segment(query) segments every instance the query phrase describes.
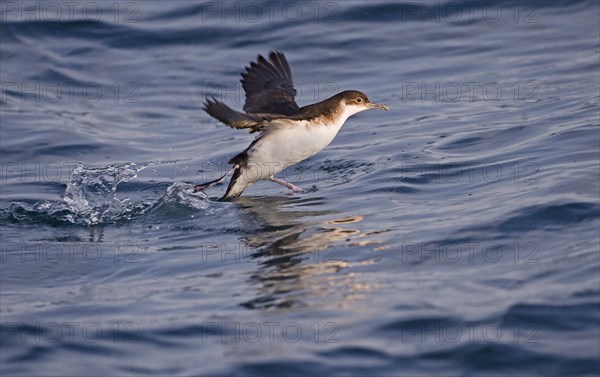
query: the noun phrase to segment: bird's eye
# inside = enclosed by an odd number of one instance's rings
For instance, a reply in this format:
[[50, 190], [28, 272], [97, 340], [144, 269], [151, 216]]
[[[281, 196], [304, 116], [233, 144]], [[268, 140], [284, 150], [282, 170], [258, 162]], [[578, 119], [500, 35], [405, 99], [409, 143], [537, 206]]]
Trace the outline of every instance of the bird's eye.
[[362, 101], [362, 98], [359, 97], [359, 99], [358, 97], [356, 101], [359, 103], [363, 102]]

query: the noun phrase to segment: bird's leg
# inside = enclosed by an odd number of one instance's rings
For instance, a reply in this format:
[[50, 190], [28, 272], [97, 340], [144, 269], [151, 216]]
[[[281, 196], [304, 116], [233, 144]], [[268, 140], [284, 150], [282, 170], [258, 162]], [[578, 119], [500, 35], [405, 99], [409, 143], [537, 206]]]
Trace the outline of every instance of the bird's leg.
[[235, 166], [224, 175], [221, 177], [215, 180], [201, 184], [197, 185], [195, 185], [194, 190], [194, 192], [200, 192], [205, 190], [213, 186], [222, 182], [229, 174], [233, 173], [236, 169], [240, 168], [240, 164], [236, 164]]
[[304, 190], [290, 183], [278, 178], [272, 176], [268, 178], [271, 181], [281, 185], [293, 191], [294, 192], [300, 192]]

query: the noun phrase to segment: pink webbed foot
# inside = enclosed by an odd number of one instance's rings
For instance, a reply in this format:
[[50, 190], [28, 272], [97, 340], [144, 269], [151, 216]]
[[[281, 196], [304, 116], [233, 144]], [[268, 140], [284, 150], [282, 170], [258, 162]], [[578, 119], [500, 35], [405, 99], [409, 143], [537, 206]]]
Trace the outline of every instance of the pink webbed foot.
[[226, 177], [240, 167], [237, 163], [234, 167], [221, 177], [215, 180], [200, 184], [194, 186], [194, 192], [201, 192], [207, 189], [224, 181]]
[[298, 193], [303, 191], [303, 189], [290, 183], [278, 178], [272, 176], [268, 179], [275, 183], [279, 184], [291, 190], [295, 193]]

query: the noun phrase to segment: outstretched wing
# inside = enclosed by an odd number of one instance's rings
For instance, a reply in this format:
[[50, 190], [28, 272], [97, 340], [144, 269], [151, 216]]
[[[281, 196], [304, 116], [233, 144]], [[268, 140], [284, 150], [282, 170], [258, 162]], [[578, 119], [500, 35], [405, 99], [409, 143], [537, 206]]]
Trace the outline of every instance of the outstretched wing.
[[242, 74], [241, 84], [246, 94], [246, 100], [243, 109], [246, 113], [265, 113], [291, 115], [300, 108], [295, 101], [296, 91], [293, 86], [291, 71], [286, 58], [282, 52], [276, 51], [271, 51], [269, 55], [269, 62], [263, 56], [259, 55], [256, 62], [251, 62], [249, 67], [246, 67], [246, 72]]
[[225, 124], [232, 128], [241, 129], [248, 129], [250, 133], [260, 131], [273, 120], [278, 117], [274, 117], [273, 114], [251, 114], [238, 112], [232, 109], [222, 102], [218, 101], [213, 98], [205, 101], [203, 109], [210, 115]]

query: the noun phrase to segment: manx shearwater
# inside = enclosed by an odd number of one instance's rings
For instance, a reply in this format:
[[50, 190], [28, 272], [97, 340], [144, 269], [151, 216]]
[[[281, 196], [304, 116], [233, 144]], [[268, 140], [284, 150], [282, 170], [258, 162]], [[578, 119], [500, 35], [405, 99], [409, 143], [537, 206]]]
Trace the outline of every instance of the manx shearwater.
[[329, 145], [345, 122], [350, 116], [368, 109], [378, 109], [389, 110], [386, 105], [372, 103], [364, 93], [354, 90], [343, 91], [323, 101], [302, 107], [295, 102], [296, 91], [293, 85], [291, 71], [286, 58], [282, 52], [272, 50], [267, 59], [259, 55], [256, 62], [251, 62], [242, 75], [241, 83], [246, 95], [246, 100], [242, 112], [235, 111], [222, 102], [213, 99], [207, 99], [204, 104], [204, 110], [213, 117], [232, 128], [241, 129], [248, 129], [250, 133], [259, 132], [259, 136], [244, 150], [229, 161], [234, 167], [219, 179], [195, 186], [194, 192], [202, 191], [221, 182], [231, 173], [233, 174], [226, 192], [219, 200], [226, 200], [240, 196], [250, 184], [266, 179], [282, 185], [295, 192], [301, 192], [300, 188], [274, 176], [284, 169], [314, 155]]

